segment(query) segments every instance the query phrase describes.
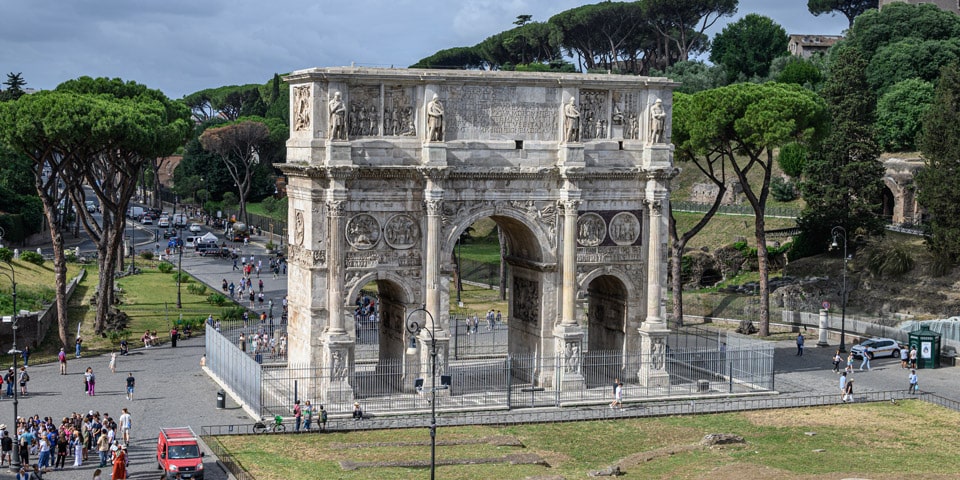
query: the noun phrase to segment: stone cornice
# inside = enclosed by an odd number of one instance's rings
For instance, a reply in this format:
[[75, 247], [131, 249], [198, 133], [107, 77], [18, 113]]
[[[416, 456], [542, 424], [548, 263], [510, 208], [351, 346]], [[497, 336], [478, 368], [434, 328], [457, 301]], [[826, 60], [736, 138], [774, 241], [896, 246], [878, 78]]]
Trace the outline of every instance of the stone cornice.
[[615, 88], [674, 88], [680, 85], [666, 78], [623, 75], [531, 72], [516, 72], [473, 70], [446, 70], [345, 67], [327, 67], [298, 70], [284, 77], [285, 81], [291, 84], [297, 84], [315, 81], [326, 82], [347, 82], [351, 84], [375, 83], [386, 82], [413, 85], [471, 83], [481, 83], [485, 85], [512, 84], [520, 82], [526, 85], [544, 85], [564, 87]]

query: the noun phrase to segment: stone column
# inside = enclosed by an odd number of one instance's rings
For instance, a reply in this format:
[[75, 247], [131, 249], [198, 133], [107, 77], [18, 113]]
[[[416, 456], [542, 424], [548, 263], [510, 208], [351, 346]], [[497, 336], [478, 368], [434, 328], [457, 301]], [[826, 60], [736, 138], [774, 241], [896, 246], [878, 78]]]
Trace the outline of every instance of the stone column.
[[[665, 192], [655, 187], [652, 192], [648, 187], [646, 203], [649, 217], [647, 243], [648, 250], [647, 261], [647, 279], [646, 318], [639, 330], [641, 337], [641, 363], [638, 379], [642, 386], [669, 386], [669, 375], [666, 370], [666, 337], [669, 331], [661, 314], [663, 298], [662, 276], [664, 259], [664, 241], [662, 225], [663, 219], [662, 211], [664, 204]], [[650, 183], [657, 184], [652, 179]]]
[[355, 341], [344, 329], [344, 300], [343, 296], [344, 286], [344, 261], [345, 257], [343, 223], [346, 205], [345, 190], [331, 190], [326, 205], [328, 217], [328, 298], [327, 302], [328, 326], [323, 336], [324, 378], [326, 384], [323, 397], [325, 402], [330, 403], [348, 404], [353, 402], [353, 392], [349, 380], [354, 358]]
[[[561, 203], [563, 210], [562, 256], [561, 271], [562, 275], [561, 310], [560, 323], [554, 327], [555, 346], [554, 351], [560, 360], [559, 370], [554, 374], [562, 391], [574, 391], [586, 389], [585, 380], [580, 367], [584, 333], [582, 327], [577, 324], [575, 308], [577, 290], [576, 277], [577, 226], [579, 199], [579, 192], [564, 192]], [[544, 364], [548, 363], [545, 358]]]
[[819, 324], [818, 322], [819, 327], [817, 347], [829, 347], [828, 339], [829, 327], [829, 316], [828, 310], [822, 308], [819, 312]]
[[[446, 373], [449, 334], [443, 327], [442, 316], [446, 313], [441, 304], [442, 295], [441, 288], [442, 282], [440, 276], [441, 222], [443, 190], [428, 176], [424, 198], [426, 214], [426, 252], [424, 277], [426, 282], [425, 307], [430, 314], [425, 316], [424, 328], [419, 333], [420, 357], [420, 376], [425, 379], [425, 385], [433, 386], [431, 375], [432, 371], [431, 338], [436, 341], [437, 355], [436, 384], [440, 385], [440, 376]], [[437, 391], [438, 395], [448, 391]]]

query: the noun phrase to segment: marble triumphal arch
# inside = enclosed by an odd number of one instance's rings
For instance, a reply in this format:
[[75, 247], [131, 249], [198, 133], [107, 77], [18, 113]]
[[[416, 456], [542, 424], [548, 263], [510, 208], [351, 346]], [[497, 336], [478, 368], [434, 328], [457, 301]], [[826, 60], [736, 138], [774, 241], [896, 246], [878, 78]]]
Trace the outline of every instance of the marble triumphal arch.
[[[673, 82], [658, 78], [611, 75], [347, 68], [317, 68], [297, 71], [286, 77], [291, 89], [291, 126], [287, 162], [280, 167], [288, 177], [289, 213], [289, 363], [318, 369], [314, 388], [325, 402], [344, 402], [353, 399], [356, 339], [349, 327], [354, 297], [367, 282], [376, 281], [381, 304], [380, 357], [404, 359], [399, 391], [412, 391], [414, 378], [429, 376], [429, 349], [429, 332], [437, 333], [439, 372], [448, 366], [451, 254], [461, 233], [479, 218], [491, 217], [507, 237], [509, 272], [509, 353], [554, 356], [561, 359], [536, 371], [536, 383], [566, 390], [584, 388], [580, 356], [591, 349], [640, 353], [622, 368], [624, 377], [650, 387], [667, 384], [664, 301], [669, 181], [675, 174], [670, 133]], [[418, 343], [403, 326], [408, 314], [423, 304], [428, 312]]]

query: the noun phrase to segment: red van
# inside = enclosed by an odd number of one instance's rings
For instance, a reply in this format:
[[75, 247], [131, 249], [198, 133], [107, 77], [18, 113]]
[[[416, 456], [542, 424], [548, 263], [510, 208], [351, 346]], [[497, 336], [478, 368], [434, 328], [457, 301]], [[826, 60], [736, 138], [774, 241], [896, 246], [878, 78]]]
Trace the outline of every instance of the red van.
[[157, 449], [157, 459], [159, 468], [163, 470], [167, 479], [174, 479], [179, 472], [181, 479], [196, 479], [200, 480], [204, 479], [203, 454], [200, 448], [198, 438], [190, 427], [176, 427], [172, 428], [160, 428]]

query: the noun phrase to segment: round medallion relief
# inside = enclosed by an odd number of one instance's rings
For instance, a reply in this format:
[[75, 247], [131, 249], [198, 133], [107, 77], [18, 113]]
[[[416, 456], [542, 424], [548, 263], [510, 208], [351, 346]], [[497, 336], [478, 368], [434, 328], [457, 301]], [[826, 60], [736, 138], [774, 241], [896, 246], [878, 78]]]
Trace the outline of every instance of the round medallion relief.
[[640, 231], [640, 223], [636, 216], [629, 212], [620, 212], [613, 217], [609, 226], [609, 234], [611, 239], [618, 245], [630, 245], [636, 242], [639, 237]]
[[380, 239], [381, 234], [379, 222], [372, 215], [366, 214], [360, 214], [351, 218], [346, 225], [346, 240], [354, 247], [361, 250], [371, 249], [376, 246]]
[[606, 224], [602, 217], [595, 213], [587, 213], [580, 216], [577, 223], [578, 241], [582, 246], [597, 246], [602, 243], [606, 235]]
[[387, 221], [384, 230], [384, 238], [387, 244], [396, 249], [407, 249], [416, 245], [420, 238], [420, 233], [419, 226], [415, 219], [408, 215], [400, 214], [392, 217]]

